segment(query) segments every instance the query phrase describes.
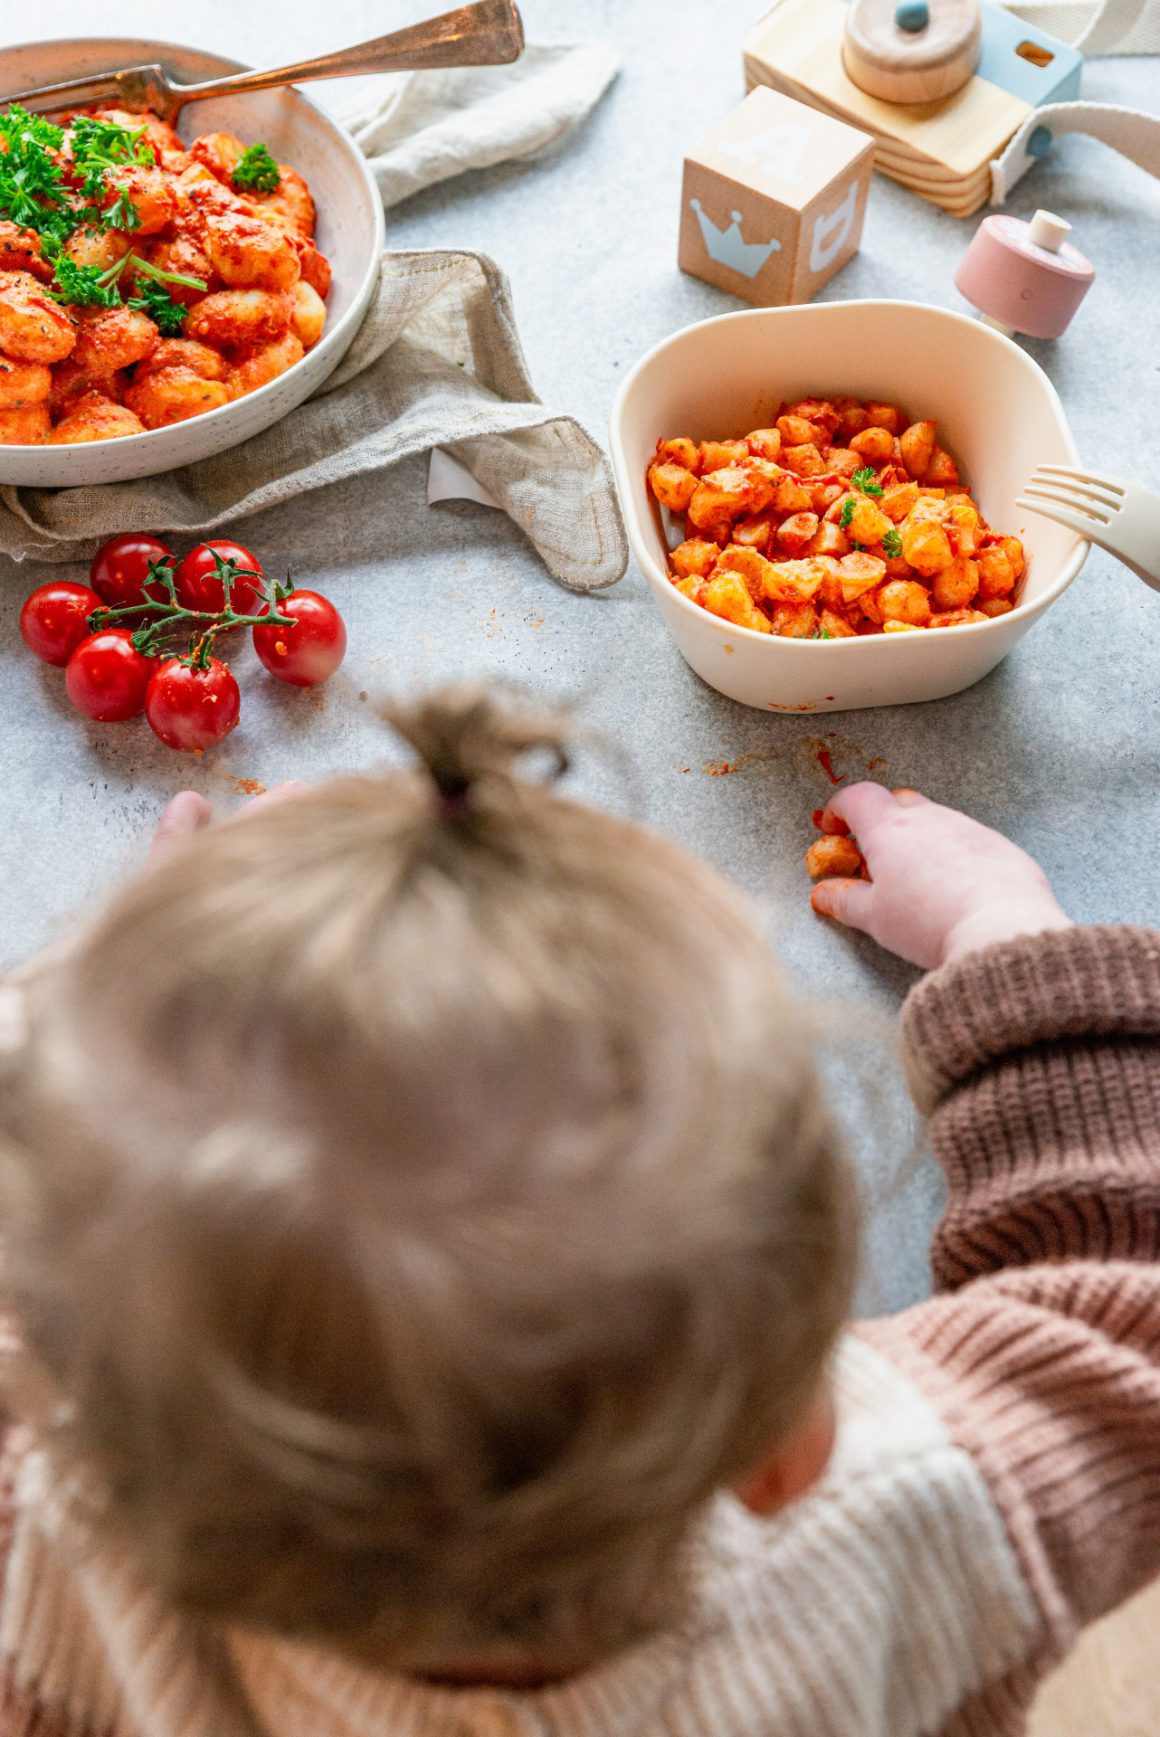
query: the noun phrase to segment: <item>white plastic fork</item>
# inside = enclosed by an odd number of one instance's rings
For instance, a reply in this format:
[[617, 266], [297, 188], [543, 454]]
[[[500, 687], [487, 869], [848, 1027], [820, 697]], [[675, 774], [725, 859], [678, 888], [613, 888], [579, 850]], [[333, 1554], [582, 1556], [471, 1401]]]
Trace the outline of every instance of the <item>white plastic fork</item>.
[[1160, 496], [1144, 487], [1068, 466], [1048, 464], [1037, 467], [1015, 505], [1042, 514], [1114, 554], [1152, 588], [1160, 592]]

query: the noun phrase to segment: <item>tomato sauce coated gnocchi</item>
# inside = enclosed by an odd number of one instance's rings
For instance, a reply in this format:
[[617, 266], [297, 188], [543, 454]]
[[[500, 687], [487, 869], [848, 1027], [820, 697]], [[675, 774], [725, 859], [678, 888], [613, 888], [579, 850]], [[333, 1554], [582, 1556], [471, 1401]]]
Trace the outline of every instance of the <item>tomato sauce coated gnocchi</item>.
[[897, 405], [838, 396], [806, 399], [782, 407], [773, 424], [740, 438], [695, 442], [683, 436], [660, 439], [647, 471], [650, 494], [685, 530], [684, 540], [669, 553], [671, 582], [689, 600], [738, 626], [766, 634], [812, 640], [939, 629], [994, 618], [1015, 608], [1026, 562], [1021, 542], [988, 527], [949, 453], [939, 444], [934, 420], [912, 421]]
[[[248, 146], [228, 133], [207, 133], [188, 145], [159, 117], [98, 105], [49, 123], [6, 116], [0, 146], [0, 444], [62, 444], [102, 440], [163, 428], [233, 402], [295, 366], [323, 335], [331, 266], [315, 244], [315, 206], [308, 185], [291, 165], [276, 163], [263, 145]], [[15, 203], [19, 176], [3, 170], [31, 158], [38, 165], [37, 202]]]

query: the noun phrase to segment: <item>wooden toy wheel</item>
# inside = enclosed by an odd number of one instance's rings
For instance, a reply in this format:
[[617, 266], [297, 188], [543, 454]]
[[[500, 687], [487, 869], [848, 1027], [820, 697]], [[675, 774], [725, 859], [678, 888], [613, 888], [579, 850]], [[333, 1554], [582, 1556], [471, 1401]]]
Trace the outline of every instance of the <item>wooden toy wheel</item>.
[[981, 22], [978, 0], [851, 0], [841, 56], [848, 77], [864, 92], [887, 102], [916, 105], [936, 102], [954, 93], [971, 79], [980, 56]]

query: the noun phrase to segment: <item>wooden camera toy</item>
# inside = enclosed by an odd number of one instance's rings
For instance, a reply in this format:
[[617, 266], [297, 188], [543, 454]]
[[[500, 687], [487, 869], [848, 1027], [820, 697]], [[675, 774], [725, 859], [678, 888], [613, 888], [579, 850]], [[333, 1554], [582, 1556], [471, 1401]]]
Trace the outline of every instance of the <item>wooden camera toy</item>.
[[875, 136], [875, 168], [952, 214], [967, 217], [990, 197], [990, 165], [1027, 117], [1043, 105], [1077, 98], [1083, 58], [1079, 51], [998, 7], [971, 0], [779, 0], [744, 44], [748, 88], [764, 85]]

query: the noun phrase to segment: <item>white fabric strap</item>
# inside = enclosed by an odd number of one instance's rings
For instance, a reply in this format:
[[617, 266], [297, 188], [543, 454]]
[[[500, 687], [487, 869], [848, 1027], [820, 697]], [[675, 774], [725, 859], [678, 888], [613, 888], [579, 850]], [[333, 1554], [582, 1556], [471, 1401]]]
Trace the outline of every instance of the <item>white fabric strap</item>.
[[1068, 102], [1046, 106], [1030, 115], [1017, 131], [1000, 156], [991, 163], [992, 205], [1002, 205], [1009, 191], [1036, 160], [1036, 155], [1028, 150], [1029, 141], [1039, 128], [1046, 128], [1054, 135], [1062, 133], [1084, 133], [1105, 143], [1156, 177], [1160, 179], [1160, 116], [1113, 105], [1078, 102]]
[[1114, 54], [1160, 54], [1160, 4], [1155, 0], [1011, 0], [1006, 9], [1025, 21], [1080, 49], [1089, 58]]
[[[1041, 128], [1053, 135], [1067, 132], [1088, 134], [1114, 149], [1160, 179], [1160, 117], [1124, 107], [1078, 101], [1045, 105], [1029, 116], [991, 166], [991, 204], [999, 207], [1039, 154], [1027, 148]], [[1076, 46], [1088, 57], [1113, 54], [1160, 54], [1160, 0], [1017, 0], [1006, 8], [1020, 18]]]

